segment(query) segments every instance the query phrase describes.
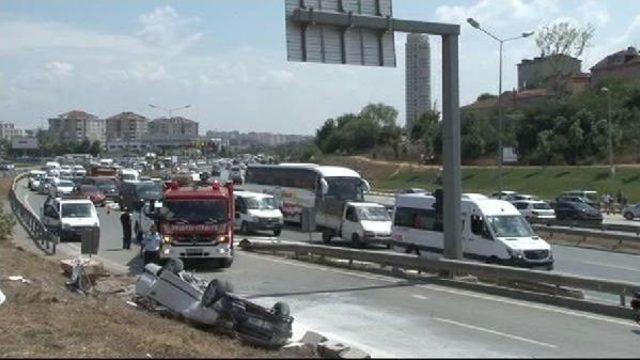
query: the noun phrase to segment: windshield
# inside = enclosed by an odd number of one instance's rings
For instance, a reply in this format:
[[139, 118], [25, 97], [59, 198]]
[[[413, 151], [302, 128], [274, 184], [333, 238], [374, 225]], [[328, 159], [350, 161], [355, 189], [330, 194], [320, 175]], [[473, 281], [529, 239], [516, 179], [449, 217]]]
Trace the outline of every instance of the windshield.
[[75, 185], [70, 181], [61, 181], [58, 183], [58, 187], [72, 187]]
[[244, 199], [247, 205], [248, 210], [249, 209], [264, 210], [268, 210], [275, 209], [276, 207], [274, 198], [270, 197], [266, 197], [262, 198], [246, 198]]
[[357, 213], [358, 219], [362, 220], [375, 221], [391, 221], [388, 211], [383, 207], [362, 207], [357, 209]]
[[97, 185], [95, 186], [102, 191], [106, 191], [115, 190], [116, 188], [114, 184], [109, 182], [103, 182], [95, 184]]
[[61, 208], [61, 218], [81, 218], [92, 217], [92, 204], [78, 203], [76, 204], [63, 204]]
[[136, 180], [136, 175], [132, 174], [123, 174], [122, 177], [123, 180]]
[[146, 184], [142, 185], [138, 185], [136, 190], [138, 195], [144, 197], [157, 197], [161, 196], [161, 192], [162, 193], [160, 189], [157, 185], [153, 184]]
[[80, 188], [82, 192], [95, 192], [99, 191], [97, 187], [92, 185], [82, 185]]
[[328, 191], [325, 198], [331, 199], [353, 201], [363, 201], [364, 197], [362, 189], [362, 182], [360, 178], [354, 177], [326, 177], [325, 179], [328, 185]]
[[582, 202], [573, 202], [574, 207], [579, 210], [590, 210], [594, 208]]
[[534, 209], [543, 210], [548, 210], [552, 208], [548, 205], [549, 204], [544, 203], [534, 203], [533, 206]]
[[224, 200], [212, 200], [190, 201], [175, 201], [166, 201], [165, 206], [168, 211], [166, 215], [166, 220], [181, 220], [190, 223], [203, 223], [207, 222], [216, 223], [222, 223], [226, 222], [227, 216], [227, 208]]
[[535, 236], [535, 234], [525, 219], [521, 216], [513, 216], [491, 216], [487, 217], [488, 221], [496, 237], [528, 237]]

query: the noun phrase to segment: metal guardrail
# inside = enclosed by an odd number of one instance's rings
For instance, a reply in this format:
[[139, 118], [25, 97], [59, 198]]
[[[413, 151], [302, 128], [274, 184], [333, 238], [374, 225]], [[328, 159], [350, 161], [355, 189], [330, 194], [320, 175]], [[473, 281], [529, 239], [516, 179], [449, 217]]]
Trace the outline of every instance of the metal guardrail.
[[56, 248], [59, 241], [59, 237], [48, 230], [40, 220], [38, 215], [32, 212], [29, 207], [20, 200], [16, 192], [18, 182], [28, 176], [28, 173], [23, 173], [16, 176], [13, 181], [9, 196], [11, 207], [18, 220], [32, 238], [38, 247], [48, 254], [52, 255], [56, 253]]
[[595, 238], [609, 240], [614, 240], [620, 242], [626, 241], [633, 242], [640, 242], [640, 234], [637, 232], [626, 232], [622, 231], [618, 232], [613, 232], [604, 230], [585, 228], [576, 228], [548, 225], [549, 226], [534, 224], [532, 226], [534, 230], [548, 232], [552, 238], [554, 234], [563, 234], [575, 236], [581, 236], [584, 238]]
[[620, 306], [626, 307], [626, 296], [633, 296], [634, 290], [640, 289], [640, 284], [567, 274], [517, 268], [441, 258], [437, 259], [427, 259], [406, 254], [385, 253], [363, 250], [358, 250], [307, 244], [279, 242], [256, 242], [242, 241], [239, 245], [243, 250], [254, 251], [291, 252], [297, 255], [306, 254], [356, 261], [367, 262], [407, 269], [428, 272], [464, 274], [485, 278], [534, 283], [541, 283], [561, 287], [566, 287], [616, 295], [620, 297]]

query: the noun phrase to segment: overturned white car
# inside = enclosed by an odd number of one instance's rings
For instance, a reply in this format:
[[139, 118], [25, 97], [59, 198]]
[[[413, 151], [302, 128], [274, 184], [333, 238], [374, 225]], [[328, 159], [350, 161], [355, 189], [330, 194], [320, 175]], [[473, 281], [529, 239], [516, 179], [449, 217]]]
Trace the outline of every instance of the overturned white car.
[[231, 293], [231, 286], [227, 283], [214, 279], [208, 284], [190, 273], [185, 271], [181, 260], [171, 259], [162, 267], [155, 264], [147, 264], [144, 273], [140, 275], [135, 287], [135, 301], [148, 309], [156, 311], [162, 311], [201, 325], [212, 326], [232, 332], [242, 340], [257, 346], [268, 347], [281, 347], [292, 337], [292, 319], [287, 303], [277, 302], [271, 309], [267, 309]]

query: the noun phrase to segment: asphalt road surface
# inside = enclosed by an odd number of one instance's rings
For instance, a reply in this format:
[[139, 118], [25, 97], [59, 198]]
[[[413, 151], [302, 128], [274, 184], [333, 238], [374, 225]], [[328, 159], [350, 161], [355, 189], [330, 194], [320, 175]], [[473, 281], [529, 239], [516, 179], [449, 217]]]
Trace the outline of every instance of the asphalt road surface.
[[[633, 322], [555, 307], [434, 285], [427, 282], [415, 282], [316, 265], [273, 257], [237, 251], [234, 265], [225, 271], [198, 267], [198, 274], [206, 279], [221, 278], [233, 283], [237, 292], [267, 306], [281, 300], [289, 302], [294, 318], [295, 339], [300, 337], [305, 330], [312, 329], [357, 346], [379, 357], [640, 357], [640, 328]], [[561, 247], [556, 247], [557, 268], [595, 275], [619, 276], [623, 279], [635, 281], [640, 273], [640, 264], [635, 256]], [[137, 248], [123, 251], [118, 211], [107, 212], [105, 208], [98, 208], [101, 225], [100, 258], [112, 265], [135, 274], [141, 270], [141, 263]], [[22, 182], [17, 193], [27, 202], [39, 214], [44, 197], [28, 191]], [[280, 238], [308, 242], [308, 236], [288, 229]], [[79, 254], [79, 243], [60, 244], [59, 250]]]

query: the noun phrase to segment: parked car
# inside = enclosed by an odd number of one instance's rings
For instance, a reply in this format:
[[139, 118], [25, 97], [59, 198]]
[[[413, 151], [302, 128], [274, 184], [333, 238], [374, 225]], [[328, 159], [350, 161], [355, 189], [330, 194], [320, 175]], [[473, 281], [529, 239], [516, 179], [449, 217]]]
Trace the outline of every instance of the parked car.
[[624, 208], [622, 212], [623, 215], [625, 219], [629, 220], [633, 220], [636, 218], [640, 217], [640, 202], [639, 204], [629, 205]]
[[512, 196], [511, 195], [510, 200], [511, 202], [520, 201], [537, 201], [538, 199], [536, 196], [527, 194], [516, 194]]
[[517, 201], [513, 201], [512, 203], [525, 218], [530, 221], [550, 223], [552, 221], [556, 219], [555, 211], [553, 209], [549, 204], [543, 201], [535, 200], [519, 200]]
[[551, 204], [556, 214], [556, 219], [560, 221], [565, 221], [567, 220], [593, 222], [599, 224], [601, 224], [603, 220], [602, 214], [595, 208], [583, 202], [560, 201]]
[[106, 201], [106, 197], [99, 189], [96, 185], [80, 185], [77, 187], [79, 195], [83, 196], [92, 201], [93, 204], [96, 205], [100, 204], [101, 206], [105, 206]]
[[105, 195], [106, 199], [111, 201], [118, 202], [120, 198], [120, 192], [115, 183], [115, 180], [111, 177], [90, 177], [81, 179], [81, 184], [94, 185]]
[[100, 222], [95, 207], [89, 200], [85, 199], [62, 198], [50, 196], [45, 202], [42, 211], [41, 217], [44, 224], [48, 229], [59, 234], [61, 241], [77, 241], [81, 239], [81, 232], [88, 228], [100, 228]]
[[595, 202], [590, 199], [586, 197], [574, 195], [562, 195], [556, 198], [557, 203], [558, 202], [571, 202], [582, 203], [587, 205], [597, 210], [599, 209], [599, 203]]
[[[570, 191], [563, 191], [559, 197], [576, 197], [586, 199], [588, 204], [598, 209], [600, 208], [600, 201], [599, 196], [597, 191], [589, 190], [574, 190]], [[585, 202], [584, 200], [579, 202]]]

